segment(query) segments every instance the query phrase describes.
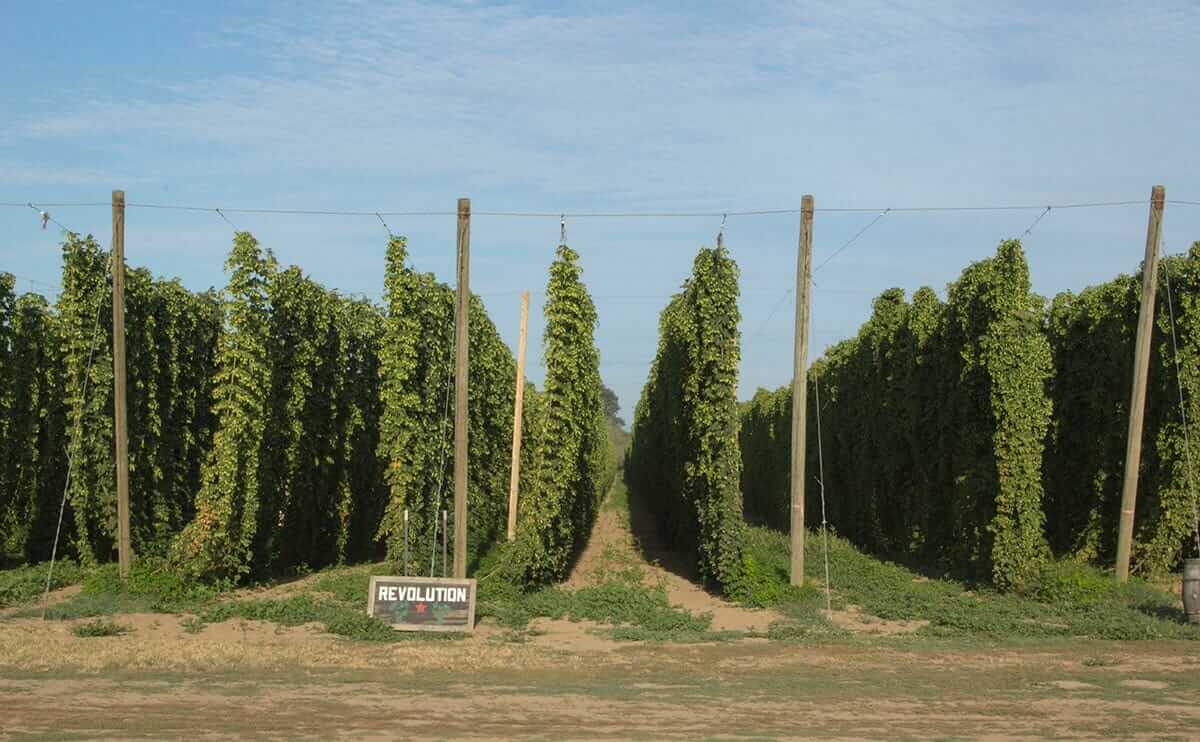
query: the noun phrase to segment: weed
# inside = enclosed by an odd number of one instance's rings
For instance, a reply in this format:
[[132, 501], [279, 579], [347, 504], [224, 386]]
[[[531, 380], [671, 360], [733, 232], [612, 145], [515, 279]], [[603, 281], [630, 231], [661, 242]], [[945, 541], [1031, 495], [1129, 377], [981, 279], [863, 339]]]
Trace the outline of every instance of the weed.
[[126, 626], [110, 621], [103, 619], [95, 619], [95, 620], [73, 626], [71, 630], [74, 635], [78, 637], [89, 638], [94, 637], [117, 636], [127, 633], [130, 629]]
[[368, 567], [334, 571], [324, 575], [317, 579], [313, 585], [314, 591], [330, 593], [335, 600], [366, 610], [372, 564]]
[[101, 566], [89, 572], [83, 582], [82, 596], [112, 596], [129, 607], [153, 612], [174, 613], [183, 612], [209, 602], [233, 586], [229, 583], [206, 583], [194, 581], [173, 570], [165, 560], [144, 557], [133, 564], [127, 579], [121, 580], [116, 564], [110, 564]]
[[[829, 536], [829, 562], [836, 609], [848, 603], [860, 606], [866, 614], [889, 620], [925, 620], [930, 623], [920, 633], [942, 637], [986, 637], [1004, 639], [1082, 637], [1117, 640], [1140, 639], [1200, 639], [1200, 629], [1183, 624], [1174, 597], [1138, 579], [1120, 587], [1099, 570], [1072, 563], [1052, 563], [1026, 595], [1000, 593], [989, 586], [966, 584], [950, 579], [927, 578], [903, 566], [863, 554], [844, 539]], [[745, 552], [755, 568], [742, 586], [740, 599], [751, 604], [775, 603], [776, 607], [802, 626], [776, 628], [774, 635], [802, 635], [821, 630], [819, 616], [824, 598], [819, 593], [783, 591], [790, 559], [788, 536], [766, 528], [748, 528]], [[818, 533], [806, 539], [806, 578], [819, 585], [824, 581], [824, 544]]]
[[807, 641], [847, 636], [848, 632], [833, 626], [826, 621], [799, 620], [789, 619], [772, 622], [768, 628], [767, 637], [772, 640], [789, 641]]
[[198, 634], [203, 630], [206, 623], [196, 616], [190, 616], [183, 619], [180, 623], [181, 628], [188, 634]]
[[671, 606], [663, 586], [650, 587], [631, 582], [611, 582], [572, 591], [554, 587], [526, 593], [510, 583], [499, 581], [482, 583], [476, 609], [480, 617], [492, 617], [503, 626], [512, 629], [524, 629], [533, 618], [584, 620], [621, 627], [620, 638], [632, 640], [652, 639], [656, 640], [699, 641], [696, 637], [710, 634], [711, 616], [694, 614]]
[[320, 623], [326, 632], [351, 639], [380, 642], [393, 642], [418, 639], [441, 640], [459, 638], [458, 633], [422, 634], [399, 632], [356, 607], [334, 600], [321, 600], [309, 594], [300, 594], [282, 599], [228, 601], [215, 604], [201, 613], [199, 619], [206, 623], [217, 623], [235, 618], [270, 622], [285, 626], [297, 626], [309, 623]]
[[618, 471], [618, 475], [615, 479], [613, 485], [609, 491], [602, 507], [603, 510], [608, 511], [614, 510], [622, 512], [628, 512], [629, 507], [627, 486], [623, 479], [622, 473]]
[[1029, 596], [1043, 603], [1054, 605], [1064, 605], [1082, 607], [1090, 607], [1105, 602], [1109, 602], [1118, 597], [1120, 586], [1110, 577], [1103, 575], [1100, 571], [1078, 563], [1062, 561], [1049, 563], [1043, 569], [1037, 582], [1028, 592]]
[[[49, 562], [0, 571], [0, 608], [15, 606], [33, 602], [42, 595], [46, 588], [47, 576], [49, 572]], [[50, 589], [57, 589], [78, 583], [83, 578], [83, 572], [75, 562], [68, 559], [55, 562]]]
[[665, 631], [641, 626], [618, 626], [602, 630], [598, 632], [616, 641], [692, 643], [703, 643], [733, 641], [754, 637], [760, 635], [753, 632], [735, 631], [699, 631], [690, 629]]

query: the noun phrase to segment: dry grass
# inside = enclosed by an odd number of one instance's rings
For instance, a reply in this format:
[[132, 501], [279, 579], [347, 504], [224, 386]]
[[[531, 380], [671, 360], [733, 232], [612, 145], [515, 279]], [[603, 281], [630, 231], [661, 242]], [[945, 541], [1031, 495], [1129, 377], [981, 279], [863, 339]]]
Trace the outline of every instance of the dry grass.
[[351, 641], [324, 634], [315, 626], [285, 627], [263, 622], [233, 620], [207, 626], [200, 634], [188, 634], [179, 617], [160, 614], [125, 614], [120, 621], [133, 629], [125, 636], [81, 638], [72, 634], [73, 622], [43, 622], [34, 618], [0, 622], [0, 671], [75, 672], [100, 672], [112, 670], [164, 670], [181, 671], [315, 669], [364, 669], [383, 668], [402, 673], [455, 668], [472, 671], [574, 663], [556, 650], [493, 640], [499, 630], [484, 628], [471, 639], [455, 642], [377, 644]]

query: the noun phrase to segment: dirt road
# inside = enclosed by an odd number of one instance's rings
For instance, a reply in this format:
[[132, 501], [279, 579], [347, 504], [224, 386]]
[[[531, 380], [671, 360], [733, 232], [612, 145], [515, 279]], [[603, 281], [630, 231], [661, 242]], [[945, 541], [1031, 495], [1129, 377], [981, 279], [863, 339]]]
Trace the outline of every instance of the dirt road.
[[653, 739], [822, 737], [1095, 738], [1194, 738], [1200, 727], [1200, 662], [1186, 643], [1092, 643], [1001, 649], [940, 646], [892, 637], [818, 647], [776, 642], [749, 641], [696, 645], [654, 645], [595, 642], [582, 646], [552, 629], [528, 643], [513, 644], [495, 630], [464, 641], [374, 646], [340, 640], [304, 628], [281, 631], [267, 625], [232, 626], [208, 636], [144, 629], [122, 637], [75, 638], [60, 625], [0, 624], [0, 721], [5, 739], [158, 738], [446, 738]]

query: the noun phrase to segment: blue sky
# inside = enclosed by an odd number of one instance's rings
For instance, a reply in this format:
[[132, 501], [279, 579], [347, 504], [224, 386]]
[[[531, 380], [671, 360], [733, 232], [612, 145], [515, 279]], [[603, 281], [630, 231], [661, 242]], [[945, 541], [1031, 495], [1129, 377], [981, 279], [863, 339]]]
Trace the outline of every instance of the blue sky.
[[[879, 3], [860, 0], [796, 3], [373, 3], [327, 0], [321, 2], [7, 3], [0, 38], [0, 202], [94, 202], [123, 187], [130, 202], [232, 207], [453, 211], [456, 197], [470, 196], [477, 211], [725, 211], [798, 208], [803, 193], [816, 196], [815, 262], [819, 264], [875, 216], [873, 212], [822, 212], [821, 208], [1063, 203], [1146, 199], [1155, 182], [1166, 185], [1169, 199], [1200, 201], [1200, 44], [1198, 3]], [[657, 314], [687, 275], [696, 249], [715, 240], [719, 217], [658, 219], [567, 219], [567, 240], [580, 253], [598, 308], [602, 373], [630, 417], [656, 346]], [[871, 298], [889, 287], [943, 286], [1005, 238], [1020, 235], [1039, 214], [1035, 211], [890, 213], [815, 276], [812, 352], [853, 333], [869, 313]], [[728, 218], [725, 240], [742, 270], [743, 396], [790, 379], [797, 214]], [[1036, 290], [1048, 296], [1135, 270], [1143, 249], [1147, 208], [1138, 206], [1051, 211], [1026, 241]], [[229, 214], [231, 221], [330, 287], [379, 297], [386, 235], [375, 217], [312, 217]], [[558, 218], [477, 217], [472, 224], [472, 284], [514, 348], [520, 289], [543, 290], [559, 229]], [[232, 231], [215, 213], [129, 209], [128, 260], [201, 289], [224, 283], [221, 266]], [[0, 268], [22, 276], [21, 289], [53, 290], [27, 281], [58, 282], [57, 232], [41, 230], [33, 210], [0, 207]], [[455, 220], [444, 217], [389, 218], [391, 230], [408, 235], [417, 266], [453, 281]], [[1168, 203], [1164, 247], [1175, 253], [1200, 236], [1200, 207]], [[50, 213], [70, 229], [109, 237], [109, 212], [103, 207], [53, 207]], [[529, 376], [540, 383], [541, 294], [533, 294]]]

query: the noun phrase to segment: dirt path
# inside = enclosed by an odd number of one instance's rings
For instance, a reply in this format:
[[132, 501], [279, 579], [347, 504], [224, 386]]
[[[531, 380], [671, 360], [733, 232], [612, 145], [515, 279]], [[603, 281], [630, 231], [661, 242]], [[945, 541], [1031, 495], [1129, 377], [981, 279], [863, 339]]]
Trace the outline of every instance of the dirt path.
[[[713, 617], [712, 628], [717, 631], [727, 630], [765, 632], [772, 622], [781, 618], [777, 612], [744, 608], [710, 593], [699, 585], [689, 560], [665, 547], [650, 527], [644, 513], [637, 511], [637, 502], [630, 502], [630, 511], [621, 506], [607, 506], [600, 512], [590, 538], [565, 585], [570, 589], [599, 584], [615, 576], [637, 576], [645, 585], [663, 585], [671, 603], [697, 614], [708, 613]], [[635, 537], [633, 526], [634, 521], [640, 526]]]
[[[1179, 644], [1099, 644], [998, 650], [729, 643], [696, 646], [638, 645], [599, 655], [488, 643], [407, 644], [378, 647], [332, 642], [328, 654], [277, 655], [286, 646], [258, 636], [248, 661], [238, 665], [232, 652], [204, 670], [163, 670], [160, 665], [100, 666], [87, 673], [53, 661], [44, 671], [11, 670], [0, 653], [0, 738], [226, 738], [504, 739], [530, 736], [549, 739], [834, 738], [1192, 738], [1200, 720], [1200, 664]], [[104, 643], [118, 644], [123, 638], [93, 640], [89, 647], [105, 655]], [[213, 649], [201, 640], [193, 651]]]

